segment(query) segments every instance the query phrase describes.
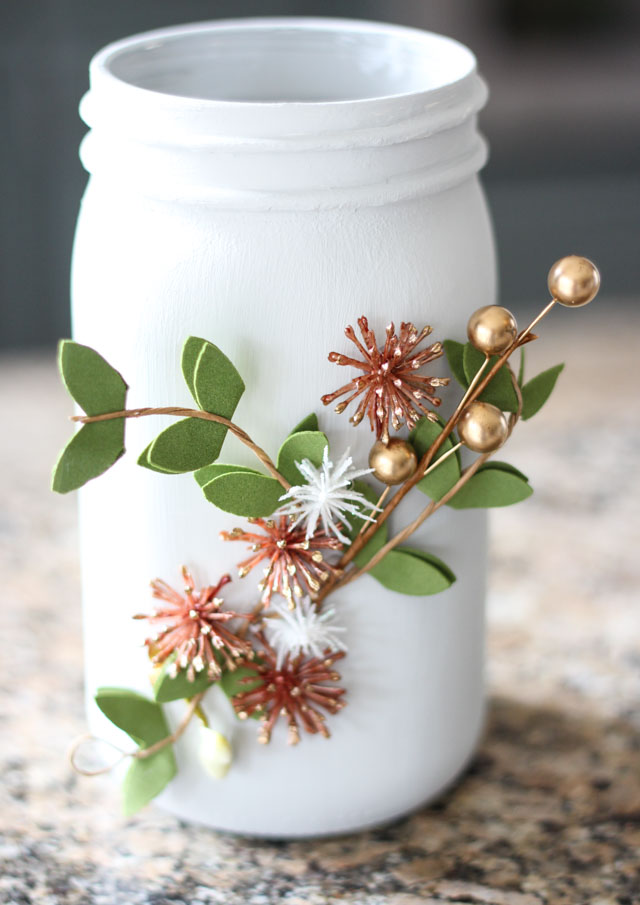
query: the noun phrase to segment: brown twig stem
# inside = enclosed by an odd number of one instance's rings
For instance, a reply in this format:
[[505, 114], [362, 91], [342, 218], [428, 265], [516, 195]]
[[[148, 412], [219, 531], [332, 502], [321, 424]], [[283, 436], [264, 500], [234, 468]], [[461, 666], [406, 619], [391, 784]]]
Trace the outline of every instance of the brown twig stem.
[[285, 490], [289, 490], [291, 486], [279, 472], [271, 459], [265, 451], [255, 443], [247, 433], [237, 425], [224, 417], [204, 411], [179, 407], [145, 407], [90, 416], [86, 415], [78, 416], [72, 416], [70, 420], [82, 423], [90, 423], [123, 418], [136, 418], [151, 415], [168, 415], [180, 417], [191, 417], [223, 424], [251, 450], [275, 479], [282, 485]]

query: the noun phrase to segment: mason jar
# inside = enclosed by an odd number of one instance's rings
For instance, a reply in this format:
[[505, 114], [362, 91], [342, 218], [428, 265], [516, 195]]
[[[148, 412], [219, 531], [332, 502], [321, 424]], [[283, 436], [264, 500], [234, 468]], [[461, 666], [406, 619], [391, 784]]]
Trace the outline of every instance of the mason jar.
[[[150, 32], [109, 45], [93, 59], [81, 114], [89, 129], [80, 156], [90, 176], [80, 213], [73, 257], [72, 287], [74, 338], [95, 348], [122, 373], [129, 386], [128, 407], [193, 404], [180, 370], [180, 348], [188, 335], [203, 337], [218, 345], [236, 366], [248, 387], [233, 417], [272, 457], [295, 424], [315, 410], [335, 456], [350, 447], [355, 463], [365, 468], [374, 435], [321, 405], [319, 398], [344, 382], [345, 372], [326, 359], [330, 350], [348, 351], [343, 329], [364, 314], [381, 338], [389, 321], [433, 326], [433, 339], [463, 339], [470, 311], [495, 302], [495, 259], [489, 215], [477, 175], [488, 153], [475, 119], [488, 96], [471, 51], [448, 37], [400, 26], [338, 19], [277, 18], [211, 22]], [[439, 795], [468, 764], [483, 723], [483, 612], [486, 554], [484, 512], [443, 508], [417, 532], [411, 543], [442, 558], [456, 572], [457, 583], [439, 596], [413, 597], [388, 591], [367, 574], [331, 597], [349, 652], [340, 669], [348, 706], [328, 721], [332, 738], [304, 734], [298, 746], [287, 746], [286, 727], [277, 726], [269, 745], [258, 744], [255, 721], [238, 722], [227, 699], [214, 687], [203, 704], [213, 724], [229, 737], [235, 756], [226, 778], [215, 781], [199, 764], [197, 726], [191, 726], [176, 745], [179, 773], [158, 800], [161, 807], [183, 819], [241, 833], [282, 838], [342, 833], [391, 821]], [[179, 568], [186, 563], [200, 585], [213, 584], [243, 558], [240, 545], [220, 542], [219, 533], [244, 522], [209, 505], [191, 475], [162, 475], [137, 466], [137, 455], [173, 418], [161, 417], [127, 421], [127, 454], [113, 469], [81, 490], [81, 533], [88, 709], [92, 732], [104, 738], [122, 738], [91, 702], [97, 686], [122, 686], [149, 694], [149, 662], [133, 614], [151, 611], [149, 580], [158, 577], [179, 588]], [[231, 608], [248, 611], [257, 599], [256, 578], [250, 576], [224, 589]], [[397, 531], [424, 507], [427, 498], [414, 490], [392, 516]], [[220, 461], [255, 465], [247, 448], [228, 435]], [[177, 726], [185, 707], [181, 701], [167, 706], [169, 722]], [[442, 391], [445, 409], [452, 410], [458, 398], [454, 384]], [[429, 372], [447, 374], [443, 358]]]

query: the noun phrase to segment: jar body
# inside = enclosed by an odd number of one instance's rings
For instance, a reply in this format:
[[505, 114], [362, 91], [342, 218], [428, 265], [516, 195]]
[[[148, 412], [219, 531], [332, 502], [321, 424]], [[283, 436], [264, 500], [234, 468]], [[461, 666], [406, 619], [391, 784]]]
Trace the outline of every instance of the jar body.
[[[204, 337], [219, 346], [237, 367], [248, 387], [233, 417], [273, 457], [285, 436], [306, 414], [316, 411], [336, 457], [350, 446], [356, 465], [365, 467], [373, 434], [320, 405], [320, 396], [344, 383], [344, 372], [326, 360], [329, 350], [346, 351], [343, 329], [364, 314], [381, 337], [388, 321], [432, 324], [435, 339], [462, 338], [470, 310], [495, 302], [495, 265], [489, 217], [475, 173], [457, 183], [429, 193], [405, 192], [369, 204], [361, 192], [357, 201], [299, 205], [247, 205], [244, 193], [220, 203], [152, 197], [93, 175], [82, 204], [75, 245], [72, 283], [74, 338], [98, 349], [129, 383], [128, 407], [192, 404], [179, 367], [181, 345], [189, 334]], [[190, 727], [176, 746], [179, 773], [157, 802], [179, 817], [236, 832], [277, 838], [341, 833], [389, 821], [434, 797], [458, 774], [471, 755], [481, 726], [483, 710], [483, 607], [486, 557], [485, 513], [444, 508], [417, 532], [411, 543], [442, 558], [457, 574], [457, 582], [443, 594], [421, 598], [393, 593], [366, 575], [331, 598], [350, 650], [340, 669], [349, 706], [328, 721], [331, 739], [305, 734], [296, 748], [286, 745], [286, 729], [278, 726], [269, 745], [258, 745], [254, 721], [238, 722], [224, 696], [213, 687], [204, 702], [212, 723], [229, 737], [235, 754], [231, 770], [223, 780], [213, 780], [198, 762], [196, 726]], [[148, 664], [132, 614], [150, 611], [149, 580], [158, 577], [179, 588], [180, 565], [190, 566], [199, 584], [213, 584], [245, 557], [240, 544], [221, 543], [218, 533], [245, 522], [206, 503], [192, 475], [161, 475], [136, 466], [136, 456], [171, 419], [147, 418], [127, 422], [127, 456], [108, 473], [81, 490], [81, 532], [88, 698], [102, 685], [130, 687], [148, 694]], [[234, 609], [249, 610], [257, 600], [256, 575], [225, 588], [225, 601]], [[428, 502], [416, 490], [393, 515], [392, 529], [400, 530]], [[254, 465], [248, 450], [229, 436], [219, 460]], [[92, 730], [103, 737], [118, 737], [92, 704], [88, 705]], [[167, 705], [170, 722], [178, 724], [184, 704]], [[440, 360], [429, 372], [444, 375], [447, 367]]]

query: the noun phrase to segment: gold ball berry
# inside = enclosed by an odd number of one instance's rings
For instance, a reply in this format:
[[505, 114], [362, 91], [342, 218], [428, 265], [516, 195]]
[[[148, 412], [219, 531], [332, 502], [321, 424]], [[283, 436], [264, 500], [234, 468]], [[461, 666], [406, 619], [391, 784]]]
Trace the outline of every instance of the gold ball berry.
[[468, 337], [473, 346], [481, 351], [490, 355], [503, 353], [513, 342], [517, 335], [517, 324], [514, 316], [508, 309], [494, 304], [477, 309], [468, 320], [467, 333]]
[[384, 484], [391, 485], [399, 484], [412, 477], [417, 468], [417, 455], [412, 446], [407, 441], [397, 438], [393, 438], [386, 445], [381, 441], [377, 441], [372, 448], [369, 455], [369, 465], [373, 470], [373, 475]]
[[457, 427], [459, 437], [463, 444], [473, 451], [480, 453], [493, 452], [503, 445], [508, 435], [508, 423], [506, 417], [496, 406], [483, 402], [475, 401], [466, 406], [460, 417]]
[[596, 266], [587, 258], [575, 255], [570, 255], [559, 260], [552, 266], [548, 276], [548, 287], [552, 297], [565, 307], [578, 307], [588, 304], [596, 296], [600, 287], [600, 275]]

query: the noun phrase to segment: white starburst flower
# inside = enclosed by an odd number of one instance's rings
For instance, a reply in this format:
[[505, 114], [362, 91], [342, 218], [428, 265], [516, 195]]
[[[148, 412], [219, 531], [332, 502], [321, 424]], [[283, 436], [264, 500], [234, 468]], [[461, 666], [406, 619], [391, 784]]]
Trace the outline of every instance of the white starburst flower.
[[300, 654], [322, 658], [328, 649], [333, 652], [340, 650], [346, 652], [347, 648], [340, 637], [347, 629], [334, 624], [335, 611], [331, 609], [319, 613], [309, 596], [299, 600], [292, 611], [285, 601], [273, 605], [271, 609], [278, 617], [265, 619], [265, 632], [268, 643], [273, 647], [277, 656], [277, 669], [281, 668], [287, 656], [295, 657]]
[[352, 525], [347, 516], [351, 515], [370, 522], [376, 521], [365, 510], [376, 512], [381, 511], [360, 492], [349, 489], [351, 482], [357, 478], [371, 473], [373, 469], [354, 469], [349, 448], [336, 465], [329, 460], [327, 447], [325, 446], [322, 465], [318, 468], [307, 459], [295, 464], [307, 483], [293, 486], [279, 500], [289, 502], [277, 512], [294, 518], [293, 526], [306, 521], [306, 535], [307, 541], [313, 536], [320, 522], [325, 534], [332, 534], [345, 544], [350, 544], [352, 540], [340, 530], [340, 523], [350, 529]]

